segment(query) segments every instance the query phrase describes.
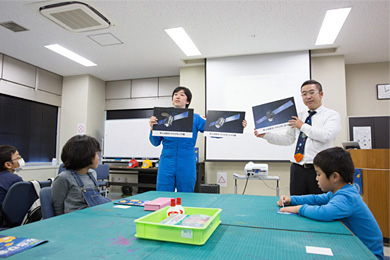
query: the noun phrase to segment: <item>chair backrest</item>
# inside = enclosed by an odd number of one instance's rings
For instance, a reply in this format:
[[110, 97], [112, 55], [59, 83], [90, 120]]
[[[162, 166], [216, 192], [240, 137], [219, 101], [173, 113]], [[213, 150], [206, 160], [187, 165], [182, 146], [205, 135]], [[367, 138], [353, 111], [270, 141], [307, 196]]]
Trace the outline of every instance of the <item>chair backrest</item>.
[[97, 168], [95, 170], [97, 174], [97, 180], [108, 180], [109, 178], [109, 165], [107, 164], [99, 164]]
[[45, 187], [40, 190], [40, 196], [42, 215], [43, 219], [45, 219], [50, 218], [55, 216], [55, 213], [52, 201], [51, 189], [53, 189], [50, 187]]
[[[2, 213], [3, 223], [0, 224], [3, 226], [13, 227], [21, 225], [26, 214], [33, 204], [38, 198], [37, 194], [32, 183], [30, 182], [17, 182], [11, 186], [6, 195], [2, 205]], [[7, 219], [8, 221], [4, 220]]]
[[60, 164], [58, 171], [58, 174], [62, 173], [60, 172], [67, 170], [64, 168], [64, 164]]
[[49, 179], [45, 181], [40, 181], [39, 183], [41, 188], [47, 187], [51, 187], [53, 180], [51, 179]]

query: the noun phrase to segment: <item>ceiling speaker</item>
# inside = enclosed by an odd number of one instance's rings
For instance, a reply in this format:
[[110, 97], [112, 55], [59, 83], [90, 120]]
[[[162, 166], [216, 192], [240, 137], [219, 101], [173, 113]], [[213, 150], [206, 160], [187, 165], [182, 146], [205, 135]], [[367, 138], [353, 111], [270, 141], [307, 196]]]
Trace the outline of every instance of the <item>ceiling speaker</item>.
[[75, 32], [82, 32], [107, 28], [111, 25], [110, 21], [107, 18], [94, 8], [85, 3], [72, 1], [70, 2], [63, 2], [44, 6], [39, 8], [40, 13], [49, 19], [68, 30]]

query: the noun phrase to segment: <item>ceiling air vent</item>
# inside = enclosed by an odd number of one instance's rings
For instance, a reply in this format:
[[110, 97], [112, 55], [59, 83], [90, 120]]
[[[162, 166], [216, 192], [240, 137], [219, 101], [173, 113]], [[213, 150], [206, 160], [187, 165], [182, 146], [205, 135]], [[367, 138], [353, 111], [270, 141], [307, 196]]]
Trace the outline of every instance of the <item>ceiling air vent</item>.
[[15, 23], [16, 22], [10, 21], [9, 21], [7, 22], [0, 23], [0, 25], [14, 32], [18, 32], [27, 31], [29, 30], [20, 25]]
[[53, 21], [68, 30], [75, 32], [82, 32], [101, 29], [108, 28], [111, 24], [109, 20], [94, 8], [85, 3], [72, 1], [70, 2], [65, 2], [48, 5], [44, 6], [39, 9], [42, 15]]

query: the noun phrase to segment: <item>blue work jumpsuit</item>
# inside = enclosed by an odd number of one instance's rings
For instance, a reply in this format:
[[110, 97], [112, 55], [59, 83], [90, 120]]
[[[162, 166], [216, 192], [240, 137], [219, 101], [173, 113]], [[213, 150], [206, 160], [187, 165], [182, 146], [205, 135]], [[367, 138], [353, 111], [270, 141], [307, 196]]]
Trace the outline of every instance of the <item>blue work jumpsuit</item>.
[[194, 192], [194, 189], [197, 177], [196, 168], [196, 160], [194, 147], [196, 143], [198, 132], [199, 131], [203, 133], [205, 126], [205, 119], [198, 114], [194, 113], [193, 126], [193, 134], [192, 138], [165, 137], [157, 136], [153, 136], [151, 131], [149, 138], [152, 145], [157, 146], [163, 143], [163, 149], [160, 158], [157, 179], [157, 191], [174, 191], [176, 186], [178, 192]]

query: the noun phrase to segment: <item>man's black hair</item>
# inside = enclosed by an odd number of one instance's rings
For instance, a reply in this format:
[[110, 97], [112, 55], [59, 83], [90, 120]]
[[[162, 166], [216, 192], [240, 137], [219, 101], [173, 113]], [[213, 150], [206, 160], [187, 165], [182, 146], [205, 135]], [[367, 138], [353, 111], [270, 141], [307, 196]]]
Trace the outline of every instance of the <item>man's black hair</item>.
[[94, 138], [86, 135], [76, 135], [67, 141], [62, 150], [61, 159], [64, 165], [64, 168], [69, 169], [78, 170], [92, 164], [92, 161], [95, 157], [96, 153], [101, 151], [100, 145], [98, 141]]
[[301, 90], [303, 86], [308, 85], [314, 84], [316, 85], [319, 92], [322, 92], [323, 91], [322, 86], [318, 81], [314, 80], [310, 79], [312, 80], [308, 80], [304, 82], [301, 86]]
[[0, 170], [7, 170], [7, 168], [3, 165], [7, 162], [12, 162], [12, 156], [17, 150], [14, 146], [8, 145], [0, 145]]
[[342, 178], [346, 183], [353, 183], [354, 171], [354, 165], [351, 156], [349, 152], [340, 147], [334, 147], [322, 151], [316, 155], [313, 162], [315, 166], [319, 167], [326, 175], [329, 180], [332, 173], [337, 172]]
[[191, 103], [192, 95], [191, 91], [187, 88], [183, 86], [179, 86], [175, 88], [172, 94], [172, 100], [174, 95], [174, 94], [182, 90], [183, 90], [185, 94], [187, 97], [188, 104], [186, 104], [186, 108], [188, 108], [190, 103]]

